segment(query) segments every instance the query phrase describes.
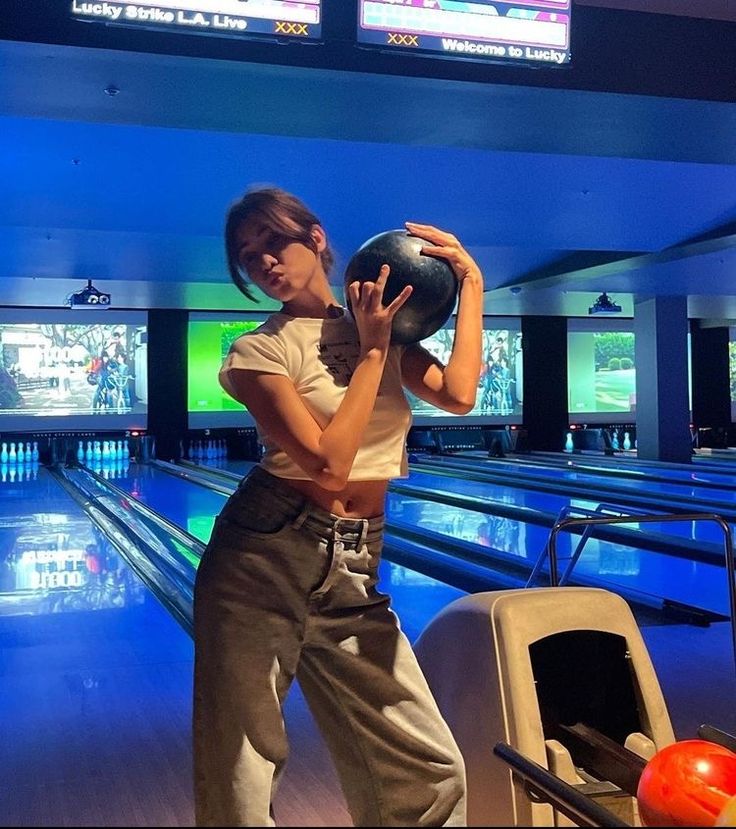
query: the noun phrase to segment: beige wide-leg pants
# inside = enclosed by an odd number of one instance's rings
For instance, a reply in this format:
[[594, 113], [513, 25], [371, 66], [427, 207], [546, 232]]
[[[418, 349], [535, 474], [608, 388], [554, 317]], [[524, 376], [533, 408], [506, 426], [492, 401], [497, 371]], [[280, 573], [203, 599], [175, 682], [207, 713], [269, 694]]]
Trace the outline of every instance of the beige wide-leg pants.
[[270, 806], [289, 751], [281, 707], [295, 676], [335, 760], [350, 813], [356, 826], [465, 826], [465, 772], [462, 758], [386, 597], [375, 588], [383, 535], [383, 519], [342, 519], [315, 506], [278, 479], [256, 466], [228, 501], [217, 521], [197, 574], [195, 593], [194, 759], [196, 821], [198, 826], [274, 826]]

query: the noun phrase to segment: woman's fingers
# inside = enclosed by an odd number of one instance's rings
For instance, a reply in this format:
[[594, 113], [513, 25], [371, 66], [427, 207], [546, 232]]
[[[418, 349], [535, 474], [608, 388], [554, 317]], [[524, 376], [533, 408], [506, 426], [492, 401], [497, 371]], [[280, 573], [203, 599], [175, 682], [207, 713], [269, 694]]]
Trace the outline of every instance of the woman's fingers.
[[459, 243], [457, 239], [453, 234], [438, 228], [434, 226], [412, 222], [406, 222], [405, 225], [410, 234], [419, 236], [429, 241], [441, 246], [458, 245]]
[[362, 308], [369, 309], [369, 308], [376, 309], [380, 308], [387, 279], [390, 272], [389, 266], [384, 264], [381, 268], [375, 282], [368, 280], [361, 282], [357, 280], [349, 284], [348, 288], [351, 299], [351, 304], [355, 305], [359, 303]]
[[386, 308], [386, 311], [389, 316], [393, 317], [397, 311], [401, 308], [408, 299], [413, 290], [412, 285], [406, 285], [403, 289], [392, 301]]
[[390, 272], [390, 268], [388, 264], [383, 264], [380, 269], [376, 284], [380, 286], [383, 291]]
[[411, 222], [406, 222], [405, 225], [409, 233], [426, 240], [430, 243], [422, 247], [421, 252], [425, 254], [445, 259], [452, 267], [459, 281], [463, 281], [465, 277], [473, 273], [479, 273], [478, 266], [454, 234], [442, 230], [434, 226]]

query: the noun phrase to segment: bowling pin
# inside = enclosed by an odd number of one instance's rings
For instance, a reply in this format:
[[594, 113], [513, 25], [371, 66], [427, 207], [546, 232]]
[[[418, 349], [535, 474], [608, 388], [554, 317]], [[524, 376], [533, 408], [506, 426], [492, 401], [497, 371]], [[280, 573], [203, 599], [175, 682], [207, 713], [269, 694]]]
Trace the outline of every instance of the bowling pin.
[[627, 451], [631, 449], [631, 443], [630, 436], [628, 431], [627, 431], [625, 432], [624, 433], [623, 448], [626, 452]]
[[7, 464], [9, 460], [9, 455], [6, 441], [2, 443], [2, 448], [0, 452], [0, 464]]
[[564, 452], [571, 452], [574, 450], [573, 437], [571, 432], [567, 432], [564, 447]]
[[85, 457], [83, 440], [78, 442], [77, 460], [80, 464], [84, 464]]
[[33, 463], [38, 463], [40, 455], [39, 457], [38, 441], [33, 441], [33, 443], [31, 455], [31, 459]]
[[8, 459], [10, 464], [15, 464], [17, 461], [17, 455], [16, 446], [15, 442], [11, 442], [10, 445], [9, 455]]

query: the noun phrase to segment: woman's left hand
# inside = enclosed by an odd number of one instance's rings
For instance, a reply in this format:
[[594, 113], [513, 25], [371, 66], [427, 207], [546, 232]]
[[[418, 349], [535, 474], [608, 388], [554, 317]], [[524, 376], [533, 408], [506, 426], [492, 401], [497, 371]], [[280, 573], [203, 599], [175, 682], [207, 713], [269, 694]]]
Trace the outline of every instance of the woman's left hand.
[[467, 278], [482, 284], [482, 274], [479, 267], [475, 261], [459, 241], [456, 236], [433, 226], [411, 222], [405, 222], [406, 230], [411, 234], [426, 240], [431, 243], [422, 247], [422, 253], [443, 258], [449, 262], [461, 286]]

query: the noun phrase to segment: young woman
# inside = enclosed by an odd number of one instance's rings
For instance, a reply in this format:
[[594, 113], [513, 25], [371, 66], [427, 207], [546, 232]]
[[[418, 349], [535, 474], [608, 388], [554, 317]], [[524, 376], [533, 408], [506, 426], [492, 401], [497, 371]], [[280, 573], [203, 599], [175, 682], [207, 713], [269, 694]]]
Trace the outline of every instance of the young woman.
[[224, 234], [232, 281], [249, 296], [249, 279], [282, 306], [262, 326], [235, 341], [220, 372], [221, 385], [253, 415], [265, 453], [222, 509], [198, 571], [195, 590], [194, 750], [196, 819], [199, 826], [274, 826], [270, 807], [288, 749], [281, 706], [295, 676], [331, 751], [353, 821], [362, 826], [465, 826], [464, 763], [385, 595], [376, 589], [388, 480], [407, 475], [406, 438], [412, 417], [402, 388], [447, 411], [466, 414], [474, 406], [480, 371], [483, 284], [478, 266], [453, 235], [430, 226], [407, 222], [407, 231], [428, 241], [422, 252], [448, 260], [460, 283], [454, 346], [446, 367], [419, 346], [390, 346], [391, 321], [412, 292], [408, 287], [387, 306], [382, 295], [390, 269], [384, 265], [373, 281], [348, 285], [352, 316], [339, 304], [327, 279], [333, 256], [319, 219], [297, 197], [276, 188], [249, 190], [229, 211]]

